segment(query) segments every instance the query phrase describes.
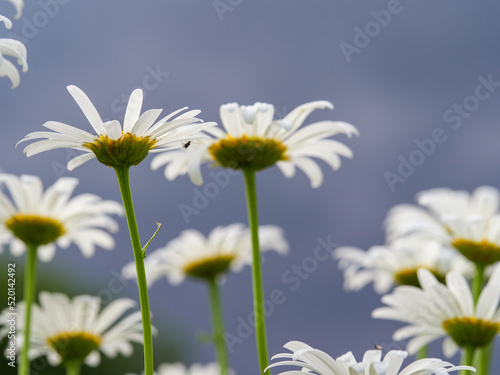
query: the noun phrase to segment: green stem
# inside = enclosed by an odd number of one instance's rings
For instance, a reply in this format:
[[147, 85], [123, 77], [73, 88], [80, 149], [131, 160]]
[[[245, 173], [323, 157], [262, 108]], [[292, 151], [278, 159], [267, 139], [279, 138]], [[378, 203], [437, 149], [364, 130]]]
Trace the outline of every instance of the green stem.
[[117, 176], [121, 194], [125, 210], [134, 256], [136, 267], [142, 318], [144, 339], [144, 357], [145, 375], [153, 375], [153, 349], [151, 327], [151, 320], [149, 302], [145, 269], [144, 264], [144, 259], [137, 224], [135, 216], [129, 180], [129, 167], [115, 167], [115, 171]]
[[[464, 349], [465, 351], [463, 354], [462, 361], [461, 365], [469, 366], [473, 366], [474, 364], [474, 360], [475, 348], [473, 347], [469, 347]], [[470, 375], [470, 372], [466, 370], [462, 370], [464, 371], [461, 371], [461, 375]]]
[[66, 364], [66, 375], [80, 375], [81, 366], [81, 362], [79, 361], [73, 361], [75, 362], [70, 362]]
[[422, 359], [427, 358], [428, 350], [428, 346], [426, 345], [424, 346], [418, 350], [417, 354], [417, 358], [418, 360]]
[[32, 304], [34, 300], [35, 293], [36, 275], [37, 251], [38, 246], [31, 244], [27, 244], [27, 253], [24, 280], [24, 288], [23, 297], [25, 306], [24, 341], [20, 359], [21, 361], [18, 373], [20, 375], [29, 375], [29, 371], [30, 363], [28, 354], [30, 345], [31, 316], [32, 310]]
[[208, 279], [211, 308], [212, 312], [212, 321], [214, 332], [213, 334], [217, 357], [219, 363], [221, 375], [228, 375], [228, 358], [224, 338], [224, 324], [219, 287], [216, 278]]
[[476, 304], [479, 298], [481, 292], [483, 288], [484, 281], [484, 277], [485, 265], [483, 264], [476, 263], [476, 274], [472, 284], [472, 289], [474, 301], [475, 305]]
[[485, 347], [481, 348], [478, 352], [478, 354], [476, 357], [475, 365], [477, 372], [478, 375], [488, 375], [490, 371], [491, 358], [493, 351], [494, 342], [493, 340], [490, 344]]
[[257, 200], [255, 176], [255, 171], [250, 169], [243, 169], [245, 179], [247, 203], [249, 225], [251, 233], [252, 245], [252, 254], [253, 264], [252, 269], [253, 289], [255, 324], [257, 349], [261, 373], [264, 374], [266, 369], [269, 365], [267, 345], [265, 321], [264, 298], [261, 262], [261, 257], [258, 232], [258, 217]]

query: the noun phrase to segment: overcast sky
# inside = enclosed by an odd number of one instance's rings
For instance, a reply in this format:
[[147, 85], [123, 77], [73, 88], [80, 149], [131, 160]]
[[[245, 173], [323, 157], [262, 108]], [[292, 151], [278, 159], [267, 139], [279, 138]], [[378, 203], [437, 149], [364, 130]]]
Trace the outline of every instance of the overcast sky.
[[[25, 12], [10, 31], [3, 30], [0, 37], [14, 36], [27, 44], [29, 71], [21, 76], [21, 85], [13, 91], [7, 78], [0, 79], [1, 169], [7, 173], [40, 175], [47, 186], [63, 175], [81, 179], [76, 193], [91, 192], [108, 199], [120, 200], [115, 174], [94, 160], [69, 173], [63, 166], [74, 154], [65, 150], [47, 152], [27, 159], [15, 143], [50, 119], [90, 130], [90, 126], [65, 87], [70, 84], [78, 85], [92, 100], [104, 119], [122, 119], [128, 95], [137, 87], [145, 89], [144, 109], [161, 108], [168, 113], [185, 106], [202, 110], [201, 119], [219, 122], [219, 105], [230, 102], [251, 104], [257, 101], [270, 102], [283, 115], [302, 103], [314, 100], [331, 100], [336, 109], [315, 112], [307, 121], [342, 120], [357, 126], [360, 138], [335, 137], [353, 149], [354, 159], [346, 159], [337, 173], [322, 165], [325, 178], [322, 187], [313, 190], [302, 172], [287, 180], [276, 167], [258, 174], [260, 222], [284, 227], [292, 250], [288, 257], [266, 254], [264, 265], [266, 298], [275, 290], [282, 291], [284, 302], [275, 307], [268, 321], [270, 355], [280, 352], [287, 341], [300, 340], [336, 356], [351, 350], [359, 357], [376, 343], [391, 349], [391, 334], [400, 325], [370, 319], [370, 312], [381, 303], [370, 286], [358, 294], [342, 291], [342, 278], [332, 260], [321, 261], [297, 283], [289, 280], [293, 266], [305, 263], [321, 240], [367, 248], [385, 241], [381, 224], [388, 209], [397, 203], [412, 202], [417, 191], [438, 187], [470, 190], [481, 185], [500, 186], [499, 107], [500, 89], [499, 4], [492, 2], [448, 1], [275, 1], [219, 0], [213, 1], [26, 0]], [[246, 221], [243, 178], [236, 176], [187, 225], [178, 208], [181, 203], [192, 205], [195, 187], [186, 176], [167, 183], [162, 172], [149, 169], [150, 158], [131, 171], [132, 186], [142, 238], [153, 233], [157, 220], [165, 225], [149, 249], [161, 246], [189, 227], [207, 233], [217, 225]], [[154, 321], [170, 320], [184, 336], [190, 352], [182, 360], [205, 362], [213, 360], [213, 349], [196, 341], [196, 332], [211, 330], [206, 290], [202, 284], [189, 281], [173, 288], [164, 280], [150, 288]], [[82, 293], [87, 285], [104, 285], [113, 277], [110, 270], [119, 270], [133, 258], [125, 222], [122, 218], [115, 251], [100, 250], [89, 261], [75, 248], [59, 252], [52, 263], [40, 266], [40, 278], [56, 274], [62, 280], [70, 278]], [[252, 310], [249, 269], [229, 277], [222, 290], [228, 332], [234, 333]], [[231, 361], [238, 374], [251, 373], [250, 368], [257, 369], [253, 335], [234, 346]], [[131, 282], [120, 295], [137, 298], [137, 289]], [[11, 4], [1, 2], [0, 14], [12, 16]], [[202, 168], [206, 181], [210, 181], [209, 168]], [[155, 363], [163, 362], [157, 354]], [[439, 349], [432, 355], [442, 356]]]

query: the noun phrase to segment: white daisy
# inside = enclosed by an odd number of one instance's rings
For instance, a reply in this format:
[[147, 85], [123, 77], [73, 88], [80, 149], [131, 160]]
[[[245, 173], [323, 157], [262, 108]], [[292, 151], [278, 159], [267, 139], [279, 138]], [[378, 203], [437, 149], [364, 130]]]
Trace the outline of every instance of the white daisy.
[[[177, 363], [167, 364], [161, 364], [158, 368], [158, 370], [154, 372], [154, 375], [220, 375], [219, 365], [213, 362], [205, 365], [196, 363], [191, 365], [188, 367], [181, 363]], [[128, 375], [136, 375], [130, 373]]]
[[72, 126], [53, 121], [46, 122], [43, 126], [54, 132], [36, 132], [28, 134], [21, 142], [42, 139], [27, 146], [24, 151], [28, 157], [48, 150], [60, 148], [71, 148], [85, 153], [70, 160], [67, 167], [71, 170], [91, 159], [96, 158], [100, 162], [110, 167], [115, 167], [137, 165], [146, 157], [149, 152], [159, 152], [182, 147], [182, 141], [188, 138], [195, 139], [200, 136], [200, 131], [216, 124], [214, 123], [202, 123], [202, 120], [195, 117], [201, 112], [197, 110], [190, 111], [177, 115], [188, 107], [178, 110], [157, 121], [162, 109], [152, 109], [140, 114], [143, 100], [143, 93], [141, 89], [134, 90], [130, 96], [125, 115], [123, 129], [119, 122], [115, 120], [104, 123], [96, 109], [90, 100], [81, 89], [75, 86], [67, 86], [68, 90], [83, 112], [97, 134], [92, 134]]
[[117, 224], [109, 215], [123, 213], [122, 206], [116, 202], [104, 200], [94, 194], [83, 194], [70, 198], [78, 182], [76, 178], [59, 178], [54, 185], [44, 191], [41, 179], [35, 176], [25, 175], [19, 177], [9, 174], [0, 174], [0, 186], [5, 185], [10, 195], [10, 198], [0, 190], [0, 246], [8, 244], [13, 255], [18, 256], [25, 252], [26, 244], [38, 245], [37, 251], [41, 260], [48, 261], [52, 259], [56, 250], [56, 244], [62, 248], [66, 248], [72, 243], [79, 247], [85, 257], [91, 257], [95, 251], [95, 245], [111, 251], [114, 246], [114, 240], [108, 231], [116, 232], [118, 228]]
[[[146, 256], [145, 263], [149, 287], [160, 278], [166, 276], [172, 284], [179, 284], [188, 276], [197, 278], [210, 279], [222, 274], [230, 269], [234, 271], [239, 271], [246, 265], [252, 263], [252, 253], [250, 231], [242, 224], [233, 224], [225, 227], [221, 226], [217, 227], [206, 237], [197, 230], [185, 230], [178, 237], [171, 241], [164, 247]], [[260, 251], [275, 250], [281, 254], [286, 254], [289, 248], [282, 229], [275, 226], [261, 226], [259, 229]], [[136, 278], [135, 263], [130, 263], [124, 267], [123, 272], [125, 278]]]
[[16, 10], [16, 14], [14, 17], [14, 19], [18, 19], [21, 17], [23, 8], [24, 8], [24, 0], [5, 0], [11, 3], [15, 8]]
[[[87, 295], [78, 296], [71, 299], [66, 295], [58, 293], [41, 292], [39, 296], [40, 304], [33, 305], [29, 356], [31, 360], [42, 356], [46, 356], [50, 364], [54, 366], [74, 361], [78, 362], [82, 361], [89, 366], [97, 366], [100, 362], [100, 351], [108, 357], [113, 358], [120, 354], [129, 357], [133, 351], [132, 342], [143, 344], [142, 325], [140, 312], [135, 312], [119, 320], [126, 311], [137, 304], [132, 300], [123, 298], [114, 300], [101, 310], [101, 302], [99, 298]], [[17, 326], [16, 339], [16, 350], [20, 352], [23, 345], [23, 324]], [[24, 306], [18, 304], [18, 322], [24, 322]], [[7, 324], [7, 308], [0, 315], [5, 318], [0, 321], [1, 326]], [[0, 335], [5, 336], [8, 326], [3, 326]]]
[[452, 371], [463, 370], [475, 371], [474, 368], [466, 366], [454, 366], [450, 363], [434, 358], [422, 359], [412, 363], [400, 371], [403, 361], [407, 358], [408, 353], [404, 351], [393, 350], [388, 352], [382, 361], [382, 350], [370, 350], [366, 351], [361, 362], [357, 362], [351, 351], [334, 359], [326, 353], [320, 350], [315, 349], [304, 343], [297, 341], [292, 341], [283, 346], [293, 353], [283, 353], [273, 356], [271, 360], [278, 359], [283, 359], [283, 361], [272, 364], [267, 368], [272, 368], [280, 366], [300, 366], [301, 370], [281, 372], [280, 374], [287, 375], [297, 375], [310, 373], [320, 375], [424, 375], [444, 375]]
[[500, 295], [500, 267], [496, 266], [487, 284], [482, 291], [475, 307], [471, 290], [464, 276], [457, 272], [449, 272], [446, 276], [446, 285], [441, 284], [427, 269], [419, 269], [418, 274], [419, 281], [422, 289], [410, 286], [401, 286], [396, 288], [392, 294], [384, 296], [382, 300], [388, 307], [379, 308], [373, 311], [372, 317], [400, 321], [410, 324], [394, 332], [393, 340], [400, 340], [411, 338], [406, 348], [412, 354], [416, 353], [420, 348], [441, 337], [445, 337], [443, 344], [443, 352], [446, 357], [451, 357], [456, 353], [459, 347], [466, 348], [482, 348], [489, 344], [500, 330], [500, 311], [499, 307]]
[[321, 169], [313, 158], [317, 158], [326, 162], [332, 169], [337, 170], [341, 163], [340, 156], [352, 158], [352, 151], [342, 143], [327, 138], [337, 134], [358, 135], [357, 128], [345, 122], [324, 121], [315, 123], [298, 130], [306, 118], [313, 110], [326, 108], [333, 109], [333, 105], [326, 101], [316, 101], [298, 106], [282, 119], [273, 121], [274, 108], [271, 104], [259, 103], [249, 106], [241, 106], [236, 103], [225, 104], [220, 107], [220, 115], [225, 131], [219, 128], [210, 128], [205, 131], [215, 138], [207, 142], [202, 142], [196, 147], [191, 147], [184, 153], [176, 153], [180, 160], [159, 154], [152, 162], [152, 168], [156, 169], [167, 163], [166, 177], [173, 178], [188, 172], [193, 182], [199, 186], [202, 182], [200, 166], [205, 161], [213, 161], [225, 168], [261, 170], [276, 164], [287, 178], [294, 177], [296, 167], [304, 171], [314, 188], [320, 186], [323, 178]]
[[[25, 72], [28, 70], [27, 59], [27, 51], [25, 45], [19, 41], [9, 38], [0, 38], [0, 77], [8, 77], [11, 81], [12, 85], [12, 89], [16, 88], [20, 82], [20, 75], [15, 65], [10, 61], [6, 59], [6, 56], [11, 56], [17, 59], [17, 63], [22, 66], [22, 71]], [[4, 22], [9, 29], [12, 23], [7, 18], [0, 16], [0, 21]]]
[[500, 260], [500, 215], [499, 208], [500, 194], [497, 188], [486, 186], [476, 188], [472, 194], [464, 191], [455, 191], [448, 189], [435, 189], [421, 192], [417, 196], [418, 204], [424, 208], [412, 205], [399, 205], [390, 210], [386, 219], [387, 235], [390, 240], [414, 233], [429, 238], [433, 238], [445, 244], [450, 244], [463, 254], [467, 258], [476, 263], [485, 265], [492, 264]]
[[334, 258], [339, 260], [339, 269], [344, 270], [344, 288], [349, 291], [362, 289], [366, 285], [372, 282], [376, 293], [383, 294], [395, 285], [408, 285], [419, 286], [416, 271], [420, 268], [425, 268], [431, 271], [440, 281], [444, 282], [446, 273], [454, 269], [470, 278], [474, 272], [474, 268], [472, 264], [454, 250], [436, 241], [422, 239], [415, 236], [407, 238], [402, 238], [383, 246], [373, 246], [367, 251], [352, 247], [340, 247], [331, 254]]

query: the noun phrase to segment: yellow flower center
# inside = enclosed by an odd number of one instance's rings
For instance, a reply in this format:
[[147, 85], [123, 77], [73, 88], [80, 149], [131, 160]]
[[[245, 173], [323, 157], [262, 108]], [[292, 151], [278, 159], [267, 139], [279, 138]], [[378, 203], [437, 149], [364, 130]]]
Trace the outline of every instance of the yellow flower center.
[[234, 255], [222, 255], [218, 256], [209, 257], [192, 262], [184, 266], [184, 271], [190, 276], [209, 280], [213, 279], [218, 275], [227, 271], [235, 257]]
[[109, 167], [129, 167], [133, 165], [138, 165], [148, 154], [150, 150], [156, 147], [157, 139], [152, 139], [148, 136], [142, 137], [138, 137], [130, 133], [125, 133], [118, 140], [113, 140], [106, 136], [101, 135], [93, 142], [87, 142], [82, 145], [91, 150], [95, 155], [98, 161]]
[[244, 135], [240, 138], [232, 138], [229, 134], [227, 139], [223, 139], [215, 143], [209, 147], [209, 151], [213, 158], [224, 168], [241, 169], [251, 169], [257, 171], [264, 169], [271, 166], [280, 161], [288, 160], [286, 153], [287, 149], [285, 145], [278, 140], [258, 137], [249, 137]]
[[[397, 284], [402, 285], [406, 285], [418, 287], [420, 288], [420, 285], [417, 274], [418, 268], [405, 269], [401, 270], [395, 274], [395, 280]], [[432, 274], [436, 277], [439, 282], [444, 283], [445, 281], [445, 275], [444, 275], [433, 269], [427, 268]], [[427, 267], [419, 267], [421, 268], [425, 268]]]
[[472, 262], [487, 265], [495, 263], [500, 260], [500, 246], [487, 241], [487, 240], [478, 241], [474, 241], [460, 238], [456, 238], [452, 243], [452, 247], [453, 246], [463, 255]]
[[101, 337], [93, 333], [82, 331], [77, 331], [73, 332], [63, 332], [48, 338], [47, 341], [48, 345], [54, 349], [62, 358], [63, 363], [72, 362], [81, 362], [93, 351], [99, 348], [102, 340]]
[[39, 216], [39, 215], [19, 213], [9, 218], [5, 223], [5, 226], [18, 238], [25, 243], [38, 246], [52, 243], [65, 233], [65, 229], [62, 223], [54, 218]]
[[443, 327], [454, 341], [462, 348], [480, 348], [489, 344], [500, 330], [500, 323], [487, 321], [473, 317], [463, 317], [461, 318], [457, 318], [449, 319], [443, 322]]

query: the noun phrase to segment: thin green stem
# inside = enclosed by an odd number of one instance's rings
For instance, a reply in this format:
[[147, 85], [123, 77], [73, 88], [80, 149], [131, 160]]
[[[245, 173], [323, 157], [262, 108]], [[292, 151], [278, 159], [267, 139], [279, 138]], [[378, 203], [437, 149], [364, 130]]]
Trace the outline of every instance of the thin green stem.
[[219, 286], [215, 277], [208, 280], [209, 288], [210, 300], [212, 315], [212, 322], [214, 331], [213, 335], [217, 358], [219, 363], [221, 375], [228, 375], [228, 358], [224, 338], [224, 324]]
[[490, 371], [491, 359], [493, 351], [494, 341], [493, 341], [488, 345], [478, 350], [478, 354], [476, 357], [475, 365], [478, 375], [488, 375]]
[[417, 354], [417, 358], [418, 360], [422, 359], [427, 358], [428, 350], [428, 346], [426, 345], [424, 346], [418, 350]]
[[476, 274], [472, 284], [472, 289], [474, 301], [475, 305], [476, 304], [479, 298], [481, 292], [483, 288], [484, 281], [484, 277], [485, 265], [483, 264], [476, 263]]
[[24, 340], [20, 361], [21, 360], [18, 373], [20, 375], [29, 375], [30, 362], [28, 354], [30, 345], [31, 317], [32, 309], [32, 304], [34, 300], [36, 284], [37, 245], [27, 244], [27, 254], [25, 267], [23, 300], [25, 305]]
[[[461, 364], [465, 366], [473, 366], [474, 362], [475, 347], [469, 347], [464, 349], [464, 352], [462, 358], [462, 362]], [[461, 371], [461, 375], [468, 375], [471, 373], [470, 372], [466, 370], [462, 370], [464, 371]]]
[[266, 369], [269, 364], [267, 345], [265, 320], [264, 299], [263, 284], [261, 262], [261, 257], [258, 232], [258, 213], [255, 175], [255, 171], [250, 169], [243, 169], [245, 179], [247, 203], [249, 225], [251, 233], [252, 245], [252, 254], [253, 264], [252, 269], [253, 289], [255, 324], [257, 349], [261, 373], [264, 374]]
[[81, 362], [79, 361], [73, 361], [75, 362], [70, 362], [66, 364], [66, 375], [80, 375], [81, 366]]
[[144, 259], [136, 220], [134, 210], [132, 197], [129, 180], [129, 167], [116, 167], [115, 169], [125, 210], [134, 256], [136, 267], [142, 318], [144, 339], [144, 357], [145, 375], [153, 375], [153, 350], [149, 301], [144, 263]]

